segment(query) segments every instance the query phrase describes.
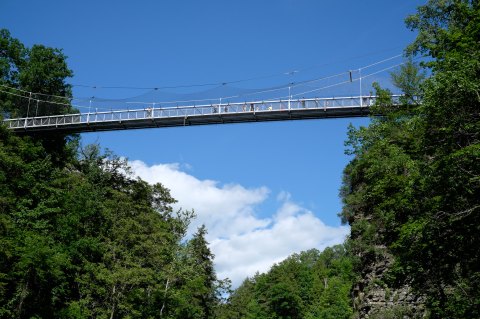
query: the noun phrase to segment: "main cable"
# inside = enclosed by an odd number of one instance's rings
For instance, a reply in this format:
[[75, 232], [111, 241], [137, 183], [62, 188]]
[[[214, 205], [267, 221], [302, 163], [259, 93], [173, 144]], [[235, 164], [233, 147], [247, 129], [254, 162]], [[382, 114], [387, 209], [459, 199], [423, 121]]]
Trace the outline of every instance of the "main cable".
[[[218, 97], [206, 99], [179, 100], [177, 101], [153, 102], [149, 103], [137, 101], [127, 102], [125, 103], [130, 104], [174, 104], [190, 102], [199, 102], [219, 100], [226, 100], [234, 98], [239, 98], [243, 96], [248, 96], [278, 91], [283, 90], [287, 88], [291, 89], [308, 84], [340, 76], [346, 74], [351, 73], [351, 71], [350, 71], [299, 82], [293, 82], [277, 87], [224, 97]], [[83, 106], [70, 103], [68, 104], [54, 101], [50, 101], [34, 98], [38, 95], [41, 96], [65, 99], [71, 102], [74, 101], [86, 101], [93, 102], [93, 97], [90, 99], [80, 99], [69, 97], [32, 92], [9, 86], [4, 84], [0, 84], [1, 87], [29, 94], [29, 96], [27, 96], [2, 90], [0, 92], [11, 95], [40, 102], [78, 108], [89, 109], [93, 106]], [[291, 95], [289, 96], [297, 96], [306, 94], [359, 80], [359, 78], [338, 83]], [[356, 69], [359, 70], [365, 69], [387, 62], [403, 55], [399, 54]], [[404, 62], [366, 75], [361, 78], [366, 78], [393, 68], [397, 67], [406, 63]], [[206, 84], [175, 86], [177, 87], [171, 86], [169, 88], [198, 86], [217, 85], [219, 83], [209, 83], [211, 84]], [[223, 86], [229, 83], [234, 83], [244, 80], [239, 80], [220, 84]], [[100, 109], [109, 109], [101, 107]], [[129, 87], [121, 87], [125, 89]], [[99, 109], [98, 106], [94, 109]], [[154, 88], [153, 89], [158, 90], [158, 88]]]
[[[224, 86], [230, 84], [248, 81], [256, 79], [266, 78], [275, 76], [277, 75], [272, 75], [268, 76], [263, 76], [240, 80], [225, 82], [184, 85], [173, 86], [153, 87], [139, 87], [117, 86], [91, 86], [79, 84], [69, 84], [74, 86], [97, 89], [97, 88], [112, 89], [131, 89], [154, 90], [166, 89], [183, 88], [195, 87], [216, 86]], [[73, 97], [69, 97], [35, 92], [28, 91], [21, 89], [5, 85], [6, 84], [0, 84], [0, 86], [17, 91], [34, 95], [39, 95], [47, 97], [52, 97], [65, 99], [71, 101], [76, 100], [83, 101], [87, 99], [78, 99]], [[294, 87], [327, 79], [339, 76], [349, 72], [343, 72], [338, 74], [333, 75], [304, 81], [297, 82], [293, 82], [283, 85], [283, 87]], [[388, 58], [357, 69], [355, 70], [362, 70], [388, 61], [399, 57], [403, 55], [399, 54]], [[314, 67], [301, 69], [302, 70], [314, 68]], [[290, 74], [291, 72], [286, 73], [281, 74]]]

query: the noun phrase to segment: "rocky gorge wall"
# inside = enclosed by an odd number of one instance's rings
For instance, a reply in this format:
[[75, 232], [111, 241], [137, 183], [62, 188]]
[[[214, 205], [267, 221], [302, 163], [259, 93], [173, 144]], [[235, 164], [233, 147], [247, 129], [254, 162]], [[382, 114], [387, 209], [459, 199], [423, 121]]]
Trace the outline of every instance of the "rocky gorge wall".
[[393, 262], [393, 258], [386, 247], [378, 246], [374, 248], [380, 253], [376, 254], [377, 258], [366, 267], [363, 270], [361, 278], [353, 288], [352, 295], [355, 311], [355, 319], [389, 319], [398, 318], [407, 319], [428, 318], [428, 314], [424, 305], [424, 297], [416, 295], [408, 284], [404, 284], [398, 287], [389, 287], [385, 282], [384, 278], [388, 270]]

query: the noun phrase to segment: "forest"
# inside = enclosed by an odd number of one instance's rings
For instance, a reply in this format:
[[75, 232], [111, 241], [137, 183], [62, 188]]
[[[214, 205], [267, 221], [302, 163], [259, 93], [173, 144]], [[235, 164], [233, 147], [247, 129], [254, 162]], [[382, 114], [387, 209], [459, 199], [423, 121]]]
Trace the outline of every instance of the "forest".
[[[216, 278], [214, 258], [206, 239], [207, 229], [201, 225], [191, 237], [186, 232], [195, 215], [195, 211], [173, 210], [174, 199], [162, 184], [151, 185], [133, 175], [127, 160], [96, 145], [82, 146], [80, 135], [16, 135], [0, 124], [0, 318], [279, 318], [480, 318], [480, 2], [476, 0], [430, 0], [406, 19], [406, 26], [416, 33], [416, 40], [405, 49], [406, 63], [391, 74], [393, 84], [403, 92], [399, 105], [393, 102], [390, 91], [376, 84], [372, 89], [377, 97], [368, 127], [349, 127], [345, 153], [352, 158], [344, 171], [340, 196], [344, 205], [339, 216], [352, 230], [344, 244], [319, 251], [315, 248], [294, 254], [264, 273], [258, 273], [233, 290], [228, 278]], [[54, 103], [72, 98], [72, 89], [67, 80], [73, 76], [62, 50], [38, 44], [28, 47], [3, 28], [0, 32], [0, 85], [38, 94]], [[30, 100], [0, 92], [0, 119], [26, 115], [32, 112]], [[40, 107], [34, 111], [39, 115], [78, 111], [74, 109]], [[372, 291], [383, 294], [380, 308], [369, 302], [376, 295]], [[396, 292], [406, 287], [411, 298], [396, 298]]]

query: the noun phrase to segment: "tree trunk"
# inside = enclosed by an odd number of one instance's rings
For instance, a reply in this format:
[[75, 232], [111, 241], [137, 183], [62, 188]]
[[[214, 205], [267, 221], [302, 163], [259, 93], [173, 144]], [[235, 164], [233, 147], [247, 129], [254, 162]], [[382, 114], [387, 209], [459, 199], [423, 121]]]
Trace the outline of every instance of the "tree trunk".
[[115, 299], [116, 285], [114, 285], [112, 291], [112, 307], [111, 312], [110, 319], [113, 319], [114, 318], [115, 306]]
[[169, 286], [169, 280], [168, 277], [166, 283], [165, 287], [164, 296], [161, 309], [160, 310], [160, 318], [162, 318], [164, 307], [165, 309], [165, 302], [167, 294], [167, 293]]

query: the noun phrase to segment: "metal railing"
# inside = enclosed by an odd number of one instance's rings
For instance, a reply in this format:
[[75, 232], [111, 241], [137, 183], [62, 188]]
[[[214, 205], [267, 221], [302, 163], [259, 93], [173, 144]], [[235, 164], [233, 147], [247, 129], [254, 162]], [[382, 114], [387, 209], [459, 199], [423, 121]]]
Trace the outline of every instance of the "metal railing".
[[[315, 98], [288, 100], [275, 100], [255, 101], [239, 103], [223, 103], [203, 105], [180, 106], [163, 108], [161, 107], [148, 107], [140, 109], [124, 110], [113, 110], [109, 111], [33, 117], [6, 119], [4, 121], [8, 128], [17, 130], [23, 128], [27, 130], [36, 128], [86, 125], [97, 123], [120, 122], [137, 121], [151, 119], [163, 119], [185, 117], [207, 117], [237, 114], [260, 113], [276, 111], [277, 112], [287, 112], [315, 110], [321, 109], [325, 110], [347, 108], [367, 108], [375, 103], [377, 97], [373, 96], [357, 96], [355, 97]], [[398, 102], [399, 95], [393, 96], [394, 103]]]

